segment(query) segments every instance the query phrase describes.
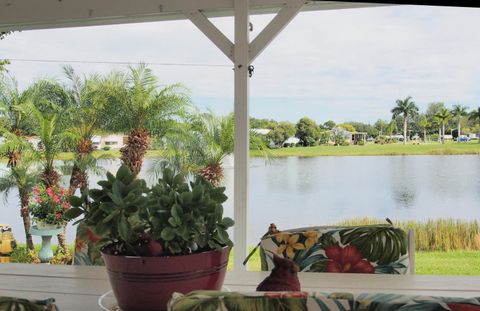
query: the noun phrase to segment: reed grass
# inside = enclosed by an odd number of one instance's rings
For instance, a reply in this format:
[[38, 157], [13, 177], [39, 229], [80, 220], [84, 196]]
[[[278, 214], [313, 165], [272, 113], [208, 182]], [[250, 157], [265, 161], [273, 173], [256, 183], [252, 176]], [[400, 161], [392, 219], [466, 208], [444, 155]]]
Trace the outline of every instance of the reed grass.
[[[480, 226], [477, 220], [468, 221], [448, 218], [442, 219], [422, 221], [393, 221], [394, 225], [407, 231], [412, 229], [415, 233], [416, 251], [442, 251], [465, 250], [480, 250]], [[366, 225], [371, 224], [386, 223], [386, 221], [372, 218], [356, 218], [344, 221], [338, 225]]]

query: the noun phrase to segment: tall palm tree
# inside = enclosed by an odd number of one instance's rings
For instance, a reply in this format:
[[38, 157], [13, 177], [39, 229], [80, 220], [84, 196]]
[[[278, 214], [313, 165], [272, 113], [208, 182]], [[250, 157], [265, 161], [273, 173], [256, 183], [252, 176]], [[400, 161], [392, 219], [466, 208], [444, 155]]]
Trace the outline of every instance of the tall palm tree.
[[95, 75], [88, 77], [79, 77], [71, 66], [64, 66], [63, 71], [70, 83], [66, 88], [66, 91], [69, 95], [68, 112], [69, 120], [68, 120], [70, 131], [76, 135], [72, 145], [74, 154], [73, 166], [68, 167], [70, 176], [68, 194], [72, 196], [79, 187], [82, 192], [88, 187], [88, 174], [86, 170], [101, 171], [97, 164], [97, 158], [93, 156], [93, 145], [92, 138], [95, 131], [101, 128], [102, 123], [101, 119], [102, 102], [98, 97], [100, 94], [100, 77]]
[[397, 106], [392, 109], [391, 111], [392, 115], [392, 119], [395, 119], [398, 115], [402, 115], [404, 120], [404, 135], [403, 143], [406, 144], [407, 136], [407, 130], [408, 120], [410, 116], [412, 116], [418, 112], [418, 108], [414, 102], [413, 101], [411, 96], [409, 96], [403, 100], [400, 99], [396, 101]]
[[[479, 124], [480, 127], [480, 107], [477, 108], [479, 109], [471, 111], [469, 114], [469, 120], [473, 121], [477, 121]], [[478, 134], [478, 143], [480, 143], [480, 131]]]
[[120, 151], [122, 162], [128, 166], [130, 170], [138, 175], [142, 167], [144, 155], [149, 147], [151, 135], [162, 136], [166, 133], [167, 129], [176, 124], [176, 118], [183, 115], [186, 107], [189, 106], [190, 100], [184, 88], [178, 84], [170, 85], [160, 89], [155, 75], [145, 64], [141, 64], [136, 67], [130, 67], [127, 74], [113, 72], [102, 84], [103, 97], [108, 103], [105, 111], [108, 118], [105, 118], [107, 128], [111, 131], [129, 133], [126, 144]]
[[445, 142], [445, 126], [452, 116], [450, 111], [446, 108], [443, 108], [435, 114], [435, 116], [439, 121], [441, 125], [442, 130], [441, 137], [442, 144], [446, 143]]
[[451, 115], [455, 118], [457, 118], [457, 142], [460, 142], [461, 128], [461, 118], [467, 116], [468, 114], [467, 109], [469, 108], [468, 107], [460, 105], [454, 105], [452, 110], [451, 111]]
[[25, 135], [29, 130], [29, 123], [26, 116], [23, 112], [22, 107], [28, 104], [31, 100], [31, 93], [27, 91], [20, 92], [16, 81], [13, 77], [5, 75], [0, 75], [0, 133], [3, 137], [4, 141], [0, 148], [0, 154], [7, 158], [7, 166], [9, 170], [8, 174], [2, 180], [1, 190], [7, 193], [11, 186], [18, 186], [20, 205], [20, 213], [23, 220], [27, 247], [30, 249], [34, 249], [32, 237], [30, 233], [31, 220], [26, 208], [28, 204], [29, 183], [26, 181], [28, 176], [26, 167], [28, 167], [27, 163], [23, 163], [23, 154], [31, 150], [31, 146], [25, 139]]

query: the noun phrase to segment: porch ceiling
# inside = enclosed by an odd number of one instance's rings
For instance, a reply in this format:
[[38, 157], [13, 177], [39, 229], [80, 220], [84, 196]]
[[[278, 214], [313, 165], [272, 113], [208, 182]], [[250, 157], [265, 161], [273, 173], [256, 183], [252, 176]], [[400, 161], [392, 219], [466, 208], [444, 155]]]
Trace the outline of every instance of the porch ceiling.
[[[100, 25], [186, 19], [185, 12], [199, 10], [208, 17], [234, 16], [234, 0], [101, 0], [92, 0], [0, 0], [0, 31], [37, 29], [67, 27]], [[381, 4], [335, 1], [310, 1], [306, 0], [302, 10], [305, 11], [371, 7], [385, 5]], [[285, 4], [286, 0], [250, 0], [250, 14], [262, 14], [278, 12]]]

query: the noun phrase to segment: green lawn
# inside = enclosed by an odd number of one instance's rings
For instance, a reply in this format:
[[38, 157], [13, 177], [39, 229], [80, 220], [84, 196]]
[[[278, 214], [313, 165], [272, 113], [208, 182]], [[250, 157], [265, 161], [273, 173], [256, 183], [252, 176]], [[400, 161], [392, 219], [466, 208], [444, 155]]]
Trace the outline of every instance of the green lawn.
[[[446, 155], [469, 154], [480, 155], [480, 143], [474, 141], [466, 143], [448, 142], [444, 144], [438, 143], [429, 143], [417, 145], [410, 143], [404, 145], [400, 143], [380, 145], [371, 143], [364, 146], [325, 146], [303, 147], [298, 147], [274, 149], [270, 150], [272, 157], [279, 157], [298, 156], [305, 157], [328, 156], [362, 156], [385, 155]], [[252, 151], [250, 155], [257, 157], [262, 155], [259, 151]]]
[[[416, 274], [431, 275], [480, 275], [480, 251], [460, 251], [438, 252], [426, 252], [416, 252]], [[248, 263], [248, 270], [253, 271], [260, 271], [260, 262], [259, 253], [258, 250], [250, 259]], [[232, 252], [230, 255], [229, 268], [230, 270], [232, 268], [233, 260]]]

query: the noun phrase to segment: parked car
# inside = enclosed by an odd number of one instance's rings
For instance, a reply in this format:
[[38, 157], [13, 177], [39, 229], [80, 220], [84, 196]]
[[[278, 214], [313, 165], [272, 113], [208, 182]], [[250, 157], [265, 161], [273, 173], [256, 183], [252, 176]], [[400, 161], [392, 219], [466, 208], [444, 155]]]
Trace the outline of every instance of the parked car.
[[460, 135], [457, 139], [457, 141], [462, 142], [466, 142], [470, 141], [470, 137], [464, 135]]

